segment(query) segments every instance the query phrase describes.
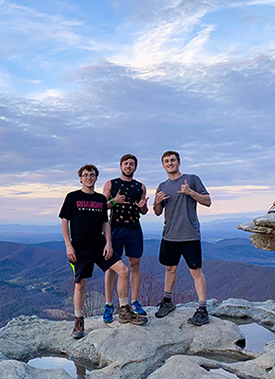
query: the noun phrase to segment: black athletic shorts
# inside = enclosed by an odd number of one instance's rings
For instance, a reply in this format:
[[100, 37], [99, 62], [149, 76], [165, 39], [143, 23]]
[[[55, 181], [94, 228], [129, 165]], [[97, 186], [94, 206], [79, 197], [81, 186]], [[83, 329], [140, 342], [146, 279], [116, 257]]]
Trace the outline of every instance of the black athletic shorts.
[[187, 264], [190, 269], [196, 269], [202, 267], [202, 257], [201, 242], [200, 240], [190, 241], [184, 241], [180, 242], [168, 241], [162, 239], [161, 243], [159, 256], [159, 260], [162, 265], [169, 266], [178, 266], [181, 256], [183, 256]]
[[103, 250], [105, 246], [105, 243], [99, 245], [92, 248], [88, 248], [74, 246], [76, 252], [77, 262], [70, 262], [71, 267], [72, 267], [75, 278], [75, 283], [79, 283], [82, 279], [91, 277], [94, 269], [94, 264], [96, 264], [102, 271], [106, 271], [113, 265], [122, 258], [114, 251], [112, 256], [109, 260], [105, 260], [103, 256]]

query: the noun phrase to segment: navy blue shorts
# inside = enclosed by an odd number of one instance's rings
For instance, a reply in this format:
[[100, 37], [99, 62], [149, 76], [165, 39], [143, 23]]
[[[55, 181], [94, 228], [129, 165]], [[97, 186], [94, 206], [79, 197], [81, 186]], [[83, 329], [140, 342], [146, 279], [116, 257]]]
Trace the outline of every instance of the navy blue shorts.
[[84, 248], [78, 249], [74, 246], [76, 252], [77, 262], [69, 262], [73, 270], [75, 278], [75, 283], [79, 283], [83, 279], [91, 277], [94, 269], [94, 264], [96, 264], [102, 271], [106, 271], [113, 265], [122, 258], [114, 251], [113, 255], [109, 260], [105, 260], [103, 256], [103, 250], [105, 245], [97, 246], [92, 249], [87, 248], [87, 246], [85, 250]]
[[159, 260], [162, 265], [169, 266], [178, 266], [181, 256], [183, 256], [187, 264], [190, 269], [196, 269], [202, 267], [202, 257], [201, 242], [200, 240], [190, 241], [183, 241], [179, 242], [169, 241], [162, 239], [161, 243], [159, 256]]
[[118, 227], [116, 228], [112, 228], [112, 245], [115, 252], [122, 256], [123, 252], [123, 248], [125, 248], [125, 254], [127, 257], [140, 258], [143, 252], [143, 234], [141, 229], [135, 230], [130, 229], [126, 227]]

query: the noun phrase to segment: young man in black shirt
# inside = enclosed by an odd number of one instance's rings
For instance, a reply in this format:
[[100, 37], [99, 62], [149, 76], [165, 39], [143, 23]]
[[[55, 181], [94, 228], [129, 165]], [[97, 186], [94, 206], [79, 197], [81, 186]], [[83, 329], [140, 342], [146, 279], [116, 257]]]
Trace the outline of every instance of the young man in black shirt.
[[117, 288], [120, 306], [119, 311], [118, 321], [123, 323], [128, 322], [138, 325], [141, 325], [148, 321], [146, 317], [139, 316], [133, 313], [128, 302], [128, 287], [129, 271], [126, 265], [122, 261], [119, 255], [113, 252], [111, 240], [111, 231], [107, 213], [107, 202], [105, 196], [94, 191], [95, 184], [99, 173], [97, 167], [91, 164], [83, 166], [79, 169], [78, 173], [82, 187], [81, 189], [67, 194], [59, 215], [62, 220], [62, 230], [66, 248], [67, 255], [74, 272], [75, 278], [74, 300], [75, 318], [75, 326], [72, 334], [74, 338], [82, 338], [84, 335], [84, 319], [83, 315], [84, 291], [86, 283], [86, 279], [92, 276], [93, 268], [95, 262], [104, 272], [109, 269], [118, 274], [118, 283]]

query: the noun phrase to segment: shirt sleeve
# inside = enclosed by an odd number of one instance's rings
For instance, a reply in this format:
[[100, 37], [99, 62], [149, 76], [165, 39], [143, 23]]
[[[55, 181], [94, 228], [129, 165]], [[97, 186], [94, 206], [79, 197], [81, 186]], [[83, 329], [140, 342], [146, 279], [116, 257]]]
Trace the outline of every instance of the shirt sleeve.
[[103, 223], [110, 221], [108, 219], [107, 205], [107, 201], [105, 197], [103, 204], [103, 212], [102, 219]]
[[71, 198], [70, 194], [68, 194], [65, 199], [62, 206], [59, 214], [59, 218], [64, 219], [62, 218], [69, 220], [71, 219]]
[[198, 176], [194, 175], [194, 190], [200, 194], [208, 194], [208, 192], [205, 187], [201, 180]]

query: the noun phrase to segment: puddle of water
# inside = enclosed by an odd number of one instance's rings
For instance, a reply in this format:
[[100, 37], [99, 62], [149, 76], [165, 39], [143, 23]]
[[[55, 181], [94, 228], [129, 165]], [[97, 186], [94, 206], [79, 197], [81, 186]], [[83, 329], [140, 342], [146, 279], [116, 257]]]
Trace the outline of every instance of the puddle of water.
[[222, 369], [211, 369], [210, 372], [212, 372], [216, 374], [219, 374], [225, 377], [226, 378], [233, 378], [237, 379], [235, 378], [239, 379], [238, 376], [237, 376]]
[[230, 363], [234, 363], [238, 362], [245, 361], [252, 359], [253, 358], [249, 358], [245, 355], [240, 352], [221, 352], [223, 353], [215, 352], [205, 352], [196, 354], [198, 356], [217, 361], [218, 362]]
[[63, 357], [53, 356], [41, 356], [28, 361], [28, 364], [33, 367], [40, 369], [53, 369], [62, 368], [70, 375], [75, 379], [84, 379], [86, 374], [90, 373], [94, 369], [95, 369], [94, 365], [90, 363], [85, 365], [85, 363], [80, 361], [74, 361]]
[[246, 342], [246, 346], [245, 348], [250, 351], [257, 352], [261, 352], [267, 342], [275, 340], [275, 333], [274, 333], [263, 327], [255, 323], [250, 323], [252, 324], [245, 324], [239, 325], [239, 327], [244, 334], [245, 336]]

